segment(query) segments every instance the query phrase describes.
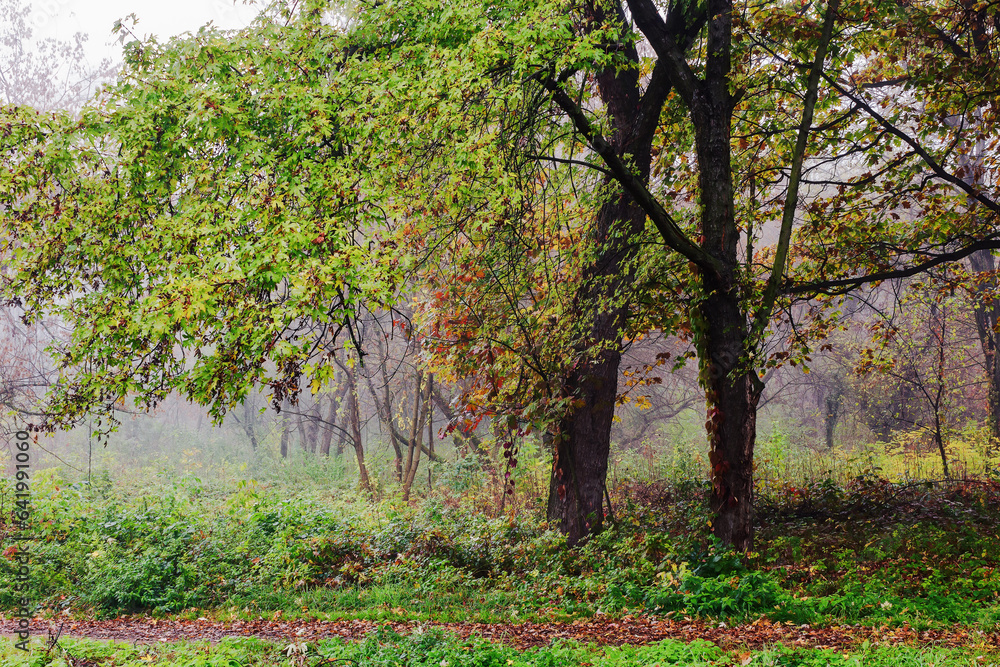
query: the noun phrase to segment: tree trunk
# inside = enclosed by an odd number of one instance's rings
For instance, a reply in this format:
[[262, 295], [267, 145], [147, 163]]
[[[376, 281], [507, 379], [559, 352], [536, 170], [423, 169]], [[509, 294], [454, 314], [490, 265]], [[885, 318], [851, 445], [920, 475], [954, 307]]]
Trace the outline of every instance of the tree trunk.
[[403, 500], [408, 502], [413, 484], [415, 480], [422, 449], [423, 423], [427, 415], [430, 402], [430, 375], [425, 389], [422, 389], [423, 372], [418, 370], [416, 378], [413, 419], [408, 447], [408, 453], [403, 475]]
[[337, 413], [337, 398], [331, 394], [327, 399], [329, 404], [325, 428], [322, 440], [320, 444], [320, 454], [325, 457], [328, 457], [332, 442]]
[[969, 264], [972, 271], [980, 275], [980, 280], [975, 283], [974, 300], [974, 311], [978, 334], [985, 362], [987, 389], [987, 421], [990, 435], [994, 438], [1000, 438], [1000, 365], [997, 353], [998, 324], [1000, 324], [1000, 304], [990, 295], [997, 286], [997, 281], [993, 273], [996, 269], [995, 259], [991, 250], [980, 250], [969, 256]]
[[290, 406], [286, 398], [282, 405], [282, 413], [279, 418], [281, 431], [280, 446], [280, 454], [282, 459], [287, 459], [288, 455], [288, 448], [289, 432], [287, 414], [287, 409]]
[[[349, 386], [348, 382], [342, 377], [341, 384], [335, 393], [326, 396], [329, 403], [325, 427], [322, 440], [320, 444], [320, 451], [323, 456], [329, 456], [335, 430], [339, 434], [336, 452], [338, 456], [343, 455], [343, 448], [347, 435], [347, 394]], [[341, 424], [338, 428], [337, 415], [342, 414]]]
[[363, 490], [371, 496], [372, 488], [365, 462], [365, 456], [361, 428], [360, 410], [356, 379], [356, 368], [350, 368], [347, 374], [350, 403], [349, 418], [352, 437], [352, 442], [356, 455], [359, 472], [359, 481]]
[[712, 485], [710, 504], [714, 514], [713, 533], [722, 541], [742, 551], [751, 550], [753, 541], [753, 505], [754, 497], [753, 460], [756, 432], [757, 407], [762, 387], [755, 374], [746, 371], [746, 319], [740, 309], [738, 297], [733, 294], [734, 286], [726, 289], [710, 276], [705, 281], [707, 296], [700, 314], [705, 323], [702, 362], [708, 408], [706, 425], [709, 433], [711, 477]]
[[694, 90], [689, 104], [698, 160], [703, 248], [718, 261], [721, 267], [718, 273], [704, 271], [702, 278], [704, 293], [699, 314], [703, 326], [699, 350], [708, 406], [707, 425], [709, 434], [712, 489], [709, 503], [714, 513], [713, 532], [720, 540], [744, 551], [752, 549], [753, 539], [753, 459], [756, 431], [756, 413], [762, 387], [749, 361], [747, 333], [749, 315], [741, 308], [740, 264], [738, 254], [739, 231], [735, 218], [731, 155], [731, 133], [733, 102], [729, 89], [732, 7], [731, 0], [709, 0], [708, 51], [704, 82]]
[[312, 405], [308, 413], [309, 417], [307, 421], [306, 428], [309, 444], [309, 452], [316, 454], [320, 439], [319, 435], [321, 419], [321, 395], [315, 397]]
[[[547, 516], [567, 537], [567, 543], [572, 547], [589, 535], [602, 529], [604, 516], [603, 503], [610, 448], [610, 436], [616, 396], [620, 353], [616, 350], [607, 350], [594, 362], [572, 374], [566, 381], [566, 389], [576, 388], [575, 395], [582, 404], [563, 420], [558, 433], [554, 438], [555, 450], [550, 482]], [[612, 342], [620, 343], [620, 333], [616, 328]]]
[[395, 475], [398, 482], [403, 483], [403, 455], [400, 443], [400, 439], [395, 432], [394, 422], [387, 370], [384, 358], [380, 364], [380, 368], [383, 380], [383, 401], [380, 403], [373, 381], [369, 376], [368, 381], [369, 387], [382, 421], [389, 431], [390, 441], [394, 451]]
[[[561, 420], [553, 439], [555, 449], [550, 481], [547, 518], [566, 534], [570, 547], [603, 528], [603, 505], [623, 335], [634, 278], [635, 239], [645, 230], [646, 212], [627, 194], [616, 191], [612, 176], [606, 176], [605, 185], [610, 194], [598, 212], [590, 235], [596, 251], [593, 263], [586, 268], [572, 306], [573, 320], [584, 325], [577, 333], [576, 365], [563, 380], [562, 394], [573, 398], [573, 411]], [[646, 97], [641, 94], [637, 69], [612, 67], [600, 72], [596, 77], [599, 94], [607, 109], [612, 131], [607, 140], [617, 157], [629, 159], [633, 174], [643, 183], [648, 183], [651, 163], [651, 142], [656, 127], [646, 107], [653, 108], [657, 119], [669, 87], [652, 85]], [[587, 10], [594, 26], [609, 21], [602, 6], [593, 3]], [[606, 47], [626, 50], [628, 59], [639, 61], [634, 45], [617, 44]], [[616, 19], [628, 23], [620, 5], [615, 5]]]
[[[432, 396], [434, 388], [433, 383], [433, 375], [428, 376], [428, 385], [426, 401], [425, 403], [427, 412], [427, 447], [429, 456], [432, 460], [435, 455], [434, 450], [435, 442], [433, 424], [433, 407]], [[428, 475], [428, 491], [433, 490], [433, 469], [429, 462], [427, 467]]]
[[244, 417], [242, 422], [242, 426], [249, 439], [253, 452], [257, 451], [259, 444], [257, 437], [255, 426], [255, 420], [254, 411], [248, 400], [244, 402]]
[[825, 413], [824, 417], [825, 439], [825, 445], [827, 450], [832, 450], [834, 446], [834, 438], [836, 426], [839, 420], [842, 397], [842, 391], [838, 388], [833, 388], [825, 397]]
[[307, 430], [307, 418], [303, 413], [296, 416], [296, 422], [297, 430], [299, 434], [300, 446], [304, 452], [309, 450], [309, 440]]

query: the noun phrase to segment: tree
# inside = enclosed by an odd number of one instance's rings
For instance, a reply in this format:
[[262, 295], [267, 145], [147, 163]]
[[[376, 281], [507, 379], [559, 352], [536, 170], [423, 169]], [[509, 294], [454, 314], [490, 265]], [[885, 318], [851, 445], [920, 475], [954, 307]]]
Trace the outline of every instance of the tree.
[[[733, 165], [730, 154], [731, 126], [737, 98], [730, 91], [732, 4], [672, 4], [665, 20], [651, 2], [631, 2], [627, 7], [589, 2], [577, 7], [500, 11], [487, 26], [472, 26], [490, 35], [505, 17], [508, 21], [502, 31], [508, 41], [493, 53], [491, 96], [525, 101], [520, 123], [503, 123], [498, 115], [475, 122], [490, 127], [513, 126], [526, 131], [515, 137], [502, 137], [508, 147], [536, 141], [550, 151], [540, 159], [595, 170], [603, 175], [591, 199], [592, 223], [583, 235], [587, 249], [563, 315], [578, 325], [558, 347], [570, 361], [553, 373], [556, 389], [549, 398], [561, 411], [554, 429], [555, 452], [548, 512], [574, 543], [602, 526], [605, 478], [623, 335], [635, 300], [637, 241], [645, 235], [647, 218], [653, 223], [661, 242], [692, 263], [699, 278], [685, 281], [696, 302], [691, 323], [702, 362], [702, 379], [709, 397], [716, 533], [726, 541], [748, 549], [751, 540], [752, 458], [756, 405], [760, 392], [752, 352], [769, 320], [781, 283], [795, 209], [797, 183], [826, 47], [832, 35], [833, 13], [829, 11], [807, 92], [777, 256], [759, 308], [747, 309], [747, 303], [761, 298], [756, 286], [746, 284], [737, 242], [740, 235], [733, 198]], [[694, 241], [653, 194], [651, 176], [655, 138], [664, 139], [660, 129], [664, 113], [694, 126], [688, 140], [698, 158], [700, 244]], [[400, 35], [379, 57], [391, 58], [411, 34], [413, 45], [429, 40], [427, 25], [439, 25], [441, 15], [432, 15], [412, 29], [395, 5], [390, 16], [367, 16], [372, 32]], [[705, 30], [708, 58], [700, 76], [686, 53]], [[537, 26], [545, 26], [545, 34], [565, 35], [567, 44], [537, 46]], [[657, 55], [654, 61], [640, 58], [637, 41], [645, 37]], [[569, 160], [575, 142], [583, 142], [591, 162]], [[523, 289], [506, 297], [514, 311], [521, 305]], [[526, 161], [524, 151], [520, 167], [539, 171], [536, 162]], [[533, 370], [544, 378], [549, 368], [536, 362]], [[599, 105], [600, 115], [592, 115], [587, 105]], [[644, 67], [652, 67], [647, 80], [639, 74]], [[510, 103], [494, 107], [511, 114]], [[545, 127], [536, 118], [556, 118]], [[378, 20], [393, 21], [393, 31]]]
[[[437, 335], [463, 352], [454, 368], [474, 366], [472, 388], [511, 440], [537, 426], [554, 448], [549, 514], [575, 544], [601, 528], [610, 437], [624, 338], [654, 328], [687, 330], [695, 344], [707, 400], [715, 535], [744, 550], [753, 538], [753, 456], [757, 409], [767, 369], [807, 359], [812, 344], [832, 329], [834, 297], [878, 281], [918, 274], [998, 244], [992, 218], [1000, 209], [991, 193], [962, 181], [949, 147], [969, 126], [933, 126], [914, 105], [953, 118], [973, 90], [980, 100], [993, 100], [985, 61], [946, 76], [932, 60], [965, 20], [961, 10], [863, 5], [735, 5], [731, 0], [677, 1], [662, 9], [651, 0], [544, 3], [529, 1], [465, 4], [399, 1], [359, 7], [347, 31], [325, 19], [326, 2], [309, 2], [296, 11], [279, 6], [248, 30], [226, 36], [206, 29], [189, 40], [129, 45], [126, 70], [104, 106], [88, 109], [80, 123], [6, 111], [3, 185], [10, 250], [19, 254], [10, 288], [33, 313], [53, 307], [77, 327], [55, 405], [64, 420], [133, 395], [150, 405], [174, 388], [223, 412], [256, 385], [268, 385], [277, 403], [298, 391], [301, 376], [314, 391], [330, 379], [340, 332], [354, 333], [359, 309], [390, 306], [403, 276], [425, 276], [433, 261], [446, 270], [448, 290], [428, 280], [428, 346]], [[903, 73], [886, 48], [907, 51], [907, 67], [925, 58], [933, 75]], [[777, 228], [776, 242], [762, 245], [767, 225]], [[974, 200], [984, 214], [970, 218], [966, 198]], [[991, 116], [975, 132], [992, 133]]]
[[[966, 53], [953, 37], [967, 23], [969, 7], [894, 8], [832, 2], [825, 8], [771, 5], [736, 8], [732, 2], [672, 3], [664, 14], [651, 0], [632, 0], [625, 5], [584, 2], [547, 13], [532, 6], [507, 13], [492, 5], [481, 13], [491, 16], [487, 26], [470, 19], [464, 32], [440, 27], [450, 13], [437, 7], [419, 17], [393, 4], [390, 17], [375, 10], [359, 22], [394, 38], [378, 55], [388, 59], [403, 51], [420, 68], [418, 53], [432, 52], [438, 68], [451, 50], [457, 62], [468, 63], [457, 43], [486, 34], [504, 46], [479, 57], [496, 99], [471, 126], [522, 130], [518, 136], [501, 136], [521, 173], [552, 179], [530, 157], [603, 175], [603, 196], [594, 198], [587, 256], [565, 315], [582, 324], [568, 342], [573, 362], [556, 374], [567, 411], [556, 429], [550, 512], [574, 542], [599, 527], [612, 389], [627, 319], [642, 292], [625, 289], [638, 274], [632, 259], [648, 218], [666, 246], [691, 263], [693, 278], [683, 282], [707, 395], [716, 535], [744, 550], [752, 545], [752, 467], [756, 413], [767, 368], [807, 360], [812, 343], [833, 329], [832, 298], [883, 280], [922, 273], [998, 244], [991, 220], [971, 220], [961, 199], [968, 196], [993, 216], [999, 209], [992, 195], [961, 180], [961, 162], [948, 150], [971, 126], [943, 128], [927, 122], [921, 104], [948, 118], [974, 97], [979, 108], [996, 94], [987, 86], [989, 57], [964, 70], [939, 54], [943, 45], [962, 58]], [[775, 350], [765, 342], [776, 312], [794, 326], [783, 349]], [[672, 162], [692, 163], [698, 167], [690, 181], [665, 182]], [[779, 226], [775, 244], [757, 248], [766, 223]], [[530, 289], [507, 293], [510, 311], [522, 308]], [[698, 210], [670, 201], [664, 194], [687, 194]], [[786, 295], [814, 301], [795, 313]], [[799, 182], [811, 189], [808, 206], [799, 206]], [[903, 69], [933, 59], [935, 64], [912, 76]], [[465, 99], [476, 100], [483, 90], [472, 85]], [[641, 59], [640, 44], [656, 55]]]
[[916, 430], [926, 435], [940, 456], [945, 477], [951, 477], [944, 436], [967, 413], [969, 389], [981, 387], [981, 367], [972, 343], [976, 338], [967, 303], [955, 291], [955, 286], [962, 284], [962, 276], [956, 275], [949, 281], [930, 280], [925, 282], [912, 281], [898, 304], [899, 308], [894, 317], [876, 320], [871, 329], [874, 335], [874, 346], [866, 348], [858, 357], [857, 372], [861, 380], [857, 393], [863, 401], [864, 417], [877, 428], [881, 438], [886, 441], [896, 429]]
[[49, 38], [36, 41], [31, 20], [32, 6], [16, 0], [4, 0], [0, 5], [0, 80], [0, 101], [6, 104], [27, 105], [39, 110], [68, 109], [78, 108], [86, 101], [101, 82], [112, 77], [114, 72], [111, 62], [106, 60], [94, 66], [89, 65], [84, 48], [86, 36], [78, 32], [69, 42]]
[[109, 413], [126, 400], [150, 408], [174, 390], [211, 407], [218, 417], [257, 386], [269, 387], [275, 407], [299, 393], [301, 377], [314, 392], [332, 377], [335, 352], [359, 311], [392, 298], [395, 261], [365, 237], [376, 233], [382, 215], [358, 174], [377, 173], [375, 166], [354, 161], [349, 144], [355, 106], [344, 100], [350, 93], [329, 81], [327, 63], [305, 57], [301, 48], [324, 30], [317, 16], [286, 27], [287, 13], [264, 15], [252, 30], [227, 35], [207, 28], [191, 39], [127, 44], [126, 63], [117, 83], [76, 119], [64, 114], [40, 116], [25, 107], [3, 108], [3, 217], [8, 298], [17, 299], [31, 318], [52, 312], [72, 327], [73, 336], [57, 360], [62, 374], [41, 428], [72, 423], [92, 409]]

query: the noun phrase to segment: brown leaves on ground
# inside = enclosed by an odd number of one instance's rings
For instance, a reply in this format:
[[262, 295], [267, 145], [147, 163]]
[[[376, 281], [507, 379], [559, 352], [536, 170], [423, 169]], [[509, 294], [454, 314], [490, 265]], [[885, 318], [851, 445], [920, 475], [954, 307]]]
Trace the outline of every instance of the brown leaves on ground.
[[[904, 626], [898, 628], [839, 626], [816, 628], [777, 623], [762, 619], [749, 624], [732, 626], [695, 620], [674, 620], [645, 617], [576, 621], [569, 623], [421, 623], [354, 620], [244, 620], [230, 621], [157, 619], [135, 616], [101, 621], [69, 619], [64, 621], [37, 619], [32, 624], [33, 634], [40, 634], [50, 629], [65, 636], [147, 643], [200, 640], [215, 642], [227, 637], [253, 637], [272, 640], [315, 641], [332, 637], [359, 639], [381, 627], [406, 635], [419, 627], [437, 627], [463, 637], [478, 636], [522, 649], [546, 645], [558, 639], [605, 645], [646, 644], [669, 638], [684, 641], [704, 639], [728, 649], [756, 649], [779, 642], [794, 647], [848, 650], [867, 640], [874, 645], [911, 645], [949, 647], [977, 646], [987, 650], [1000, 649], [1000, 630], [987, 631], [960, 627], [920, 631]], [[10, 637], [16, 631], [16, 621], [0, 617], [0, 633]]]

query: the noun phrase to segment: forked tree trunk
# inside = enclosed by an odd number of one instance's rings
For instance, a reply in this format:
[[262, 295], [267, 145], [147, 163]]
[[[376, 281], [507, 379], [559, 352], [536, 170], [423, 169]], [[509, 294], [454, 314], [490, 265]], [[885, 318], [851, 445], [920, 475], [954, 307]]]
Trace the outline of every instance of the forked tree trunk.
[[428, 374], [427, 383], [423, 382], [424, 376], [423, 371], [418, 370], [416, 377], [413, 418], [409, 437], [406, 463], [403, 473], [403, 500], [408, 502], [419, 465], [420, 457], [423, 447], [423, 424], [428, 415], [430, 403], [431, 378]]
[[397, 437], [394, 427], [393, 411], [389, 387], [389, 379], [384, 358], [380, 364], [383, 383], [382, 390], [384, 399], [380, 403], [372, 378], [368, 378], [369, 387], [383, 423], [389, 432], [389, 439], [394, 451], [395, 477], [398, 482], [403, 483], [403, 454], [400, 443], [401, 438]]
[[329, 456], [335, 430], [339, 435], [338, 443], [336, 452], [339, 457], [343, 452], [343, 447], [346, 437], [347, 418], [342, 418], [339, 425], [337, 419], [338, 413], [347, 414], [346, 397], [349, 385], [342, 377], [340, 384], [335, 393], [327, 395], [328, 409], [322, 441], [320, 447], [320, 453], [324, 456]]

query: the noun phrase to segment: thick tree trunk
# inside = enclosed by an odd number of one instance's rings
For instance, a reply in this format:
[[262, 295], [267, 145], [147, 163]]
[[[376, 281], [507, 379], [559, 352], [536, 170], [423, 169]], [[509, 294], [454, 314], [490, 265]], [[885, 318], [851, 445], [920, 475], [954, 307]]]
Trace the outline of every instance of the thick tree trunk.
[[979, 250], [968, 257], [971, 270], [981, 276], [981, 280], [977, 283], [974, 298], [974, 311], [977, 328], [985, 362], [987, 389], [987, 418], [990, 435], [995, 438], [1000, 438], [1000, 366], [997, 347], [998, 327], [1000, 323], [1000, 305], [990, 294], [996, 287], [996, 278], [992, 275], [996, 268], [995, 258], [990, 250]]
[[751, 550], [753, 542], [753, 513], [754, 491], [753, 468], [757, 410], [762, 385], [752, 371], [747, 373], [746, 327], [747, 320], [740, 308], [737, 296], [713, 279], [706, 277], [705, 284], [708, 295], [700, 312], [705, 325], [702, 360], [708, 410], [706, 425], [709, 433], [712, 490], [709, 502], [714, 513], [713, 532], [722, 541], [742, 551]]
[[[574, 320], [584, 326], [578, 332], [577, 365], [563, 381], [563, 394], [573, 398], [574, 410], [562, 420], [552, 442], [555, 446], [547, 511], [548, 519], [565, 533], [570, 547], [603, 528], [603, 504], [624, 326], [627, 322], [629, 293], [634, 287], [632, 260], [636, 251], [635, 240], [645, 229], [646, 213], [627, 193], [611, 194], [599, 210], [590, 236], [596, 250], [593, 262], [585, 271], [573, 305]], [[649, 181], [652, 138], [657, 124], [639, 109], [644, 108], [637, 70], [614, 67], [600, 72], [596, 78], [600, 96], [608, 111], [613, 132], [606, 139], [616, 154], [629, 161], [633, 173], [643, 184]], [[667, 89], [659, 83], [651, 88], [649, 104], [658, 118]], [[592, 4], [587, 9], [594, 26], [608, 21], [603, 6]], [[636, 48], [618, 43], [607, 48], [625, 49], [629, 58], [638, 63]], [[617, 20], [627, 21], [620, 5], [616, 5]], [[604, 184], [611, 190], [612, 177]]]
[[740, 235], [735, 218], [731, 156], [731, 131], [733, 103], [729, 88], [732, 4], [729, 0], [709, 0], [708, 49], [711, 55], [707, 63], [704, 82], [694, 91], [690, 104], [698, 160], [703, 248], [717, 260], [722, 268], [718, 273], [704, 272], [703, 277], [704, 299], [698, 313], [705, 330], [701, 332], [700, 355], [708, 405], [707, 426], [709, 434], [712, 488], [710, 502], [714, 514], [713, 532], [722, 541], [744, 551], [752, 549], [753, 539], [753, 459], [756, 430], [756, 411], [762, 387], [750, 363], [748, 344], [749, 314], [743, 311], [739, 275], [738, 239]]
[[[602, 529], [604, 516], [603, 503], [610, 448], [610, 436], [616, 396], [620, 354], [615, 350], [608, 350], [596, 361], [574, 373], [566, 382], [567, 389], [575, 386], [577, 399], [585, 406], [576, 409], [562, 421], [560, 432], [554, 439], [555, 451], [550, 483], [547, 516], [567, 537], [568, 543], [571, 547], [590, 534]], [[617, 337], [613, 341], [620, 342], [620, 334], [615, 326]]]

